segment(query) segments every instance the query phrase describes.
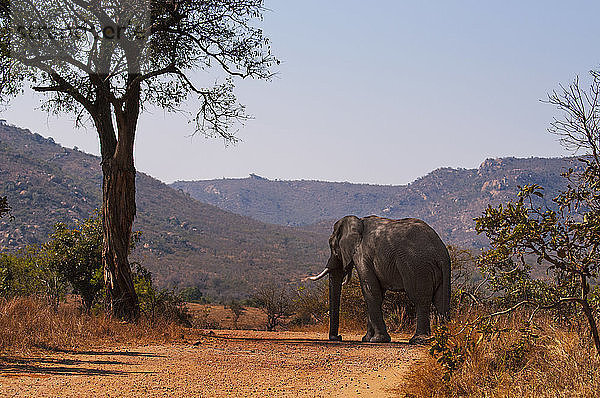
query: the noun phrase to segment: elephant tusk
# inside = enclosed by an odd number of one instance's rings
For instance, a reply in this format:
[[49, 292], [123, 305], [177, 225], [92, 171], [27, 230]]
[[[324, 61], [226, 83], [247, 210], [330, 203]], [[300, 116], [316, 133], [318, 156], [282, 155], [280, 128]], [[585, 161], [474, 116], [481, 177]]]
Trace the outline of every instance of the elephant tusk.
[[315, 281], [319, 280], [320, 279], [329, 273], [331, 271], [327, 268], [325, 268], [319, 275], [310, 277], [308, 279]]
[[342, 284], [343, 286], [347, 285], [350, 281], [352, 273], [350, 272], [349, 272], [344, 276]]

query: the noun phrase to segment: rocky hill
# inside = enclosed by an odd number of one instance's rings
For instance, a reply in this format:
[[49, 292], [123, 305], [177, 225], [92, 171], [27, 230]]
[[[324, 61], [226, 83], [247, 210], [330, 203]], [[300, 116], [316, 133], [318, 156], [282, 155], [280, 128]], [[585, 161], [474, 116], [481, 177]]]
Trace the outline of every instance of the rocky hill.
[[[328, 252], [326, 235], [278, 225], [270, 225], [199, 202], [151, 177], [139, 172], [137, 178], [137, 217], [134, 229], [142, 231], [142, 239], [133, 257], [149, 268], [161, 286], [199, 286], [207, 295], [215, 297], [247, 297], [255, 283], [268, 279], [295, 281], [322, 268]], [[59, 221], [69, 223], [88, 217], [101, 203], [101, 181], [100, 158], [72, 149], [68, 149], [27, 130], [0, 123], [0, 196], [6, 195], [13, 209], [14, 221], [5, 217], [0, 220], [0, 250], [16, 251], [28, 244], [44, 242], [52, 230], [52, 226]]]
[[429, 222], [446, 242], [468, 247], [480, 247], [486, 244], [485, 237], [475, 235], [473, 218], [479, 216], [488, 204], [496, 204], [514, 199], [519, 186], [535, 183], [544, 187], [547, 202], [565, 187], [565, 180], [559, 175], [576, 161], [572, 158], [486, 159], [478, 169], [460, 169], [444, 168], [436, 170], [408, 185], [388, 186], [316, 181], [276, 181], [253, 175], [243, 179], [227, 179], [196, 181], [179, 181], [170, 185], [189, 194], [200, 201], [212, 204], [226, 210], [251, 217], [264, 222], [296, 226], [304, 226], [304, 230], [322, 233], [330, 232], [331, 221], [348, 214], [364, 216], [372, 214], [392, 218], [417, 217]]
[[[446, 242], [466, 247], [483, 247], [486, 240], [473, 231], [473, 218], [479, 215], [488, 204], [495, 204], [513, 199], [519, 185], [535, 183], [546, 187], [546, 198], [551, 198], [566, 184], [560, 173], [575, 161], [571, 158], [553, 159], [533, 158], [527, 159], [503, 158], [485, 160], [478, 169], [438, 169], [408, 185], [386, 186], [315, 181], [275, 181], [254, 175], [244, 179], [226, 179], [206, 181], [176, 182], [170, 187], [138, 171], [136, 196], [138, 211], [134, 229], [142, 231], [143, 237], [133, 257], [151, 269], [160, 285], [177, 287], [198, 286], [208, 295], [215, 297], [243, 297], [249, 294], [256, 283], [268, 279], [295, 281], [321, 269], [328, 254], [327, 240], [333, 220], [348, 214], [365, 215], [375, 214], [391, 218], [418, 217], [430, 223]], [[0, 122], [0, 196], [6, 195], [13, 209], [14, 220], [0, 218], [0, 250], [17, 250], [28, 244], [44, 242], [56, 222], [71, 222], [88, 217], [100, 204], [101, 176], [99, 158], [74, 149], [67, 149], [37, 134]]]

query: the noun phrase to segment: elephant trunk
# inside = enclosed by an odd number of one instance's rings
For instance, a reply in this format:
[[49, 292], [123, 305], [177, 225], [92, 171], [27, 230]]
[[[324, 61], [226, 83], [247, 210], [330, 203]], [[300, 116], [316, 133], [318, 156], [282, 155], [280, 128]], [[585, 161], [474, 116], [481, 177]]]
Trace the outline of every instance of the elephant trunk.
[[338, 268], [336, 269], [331, 269], [329, 273], [329, 339], [335, 341], [341, 341], [342, 337], [338, 334], [339, 328], [340, 299], [341, 295], [343, 274], [343, 269]]

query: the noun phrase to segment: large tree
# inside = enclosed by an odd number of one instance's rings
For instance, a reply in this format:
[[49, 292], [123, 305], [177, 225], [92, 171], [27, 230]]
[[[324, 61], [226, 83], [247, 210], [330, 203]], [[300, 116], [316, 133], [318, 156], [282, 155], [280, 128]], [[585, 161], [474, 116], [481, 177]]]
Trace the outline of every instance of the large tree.
[[[135, 212], [135, 173], [133, 151], [138, 121], [144, 105], [156, 106], [171, 111], [183, 110], [183, 105], [195, 99], [198, 109], [192, 116], [197, 132], [231, 141], [236, 139], [230, 125], [246, 117], [243, 105], [239, 105], [233, 93], [233, 78], [254, 78], [265, 79], [271, 76], [270, 68], [277, 60], [271, 55], [268, 41], [254, 24], [262, 18], [263, 9], [262, 0], [13, 0], [1, 0], [0, 82], [3, 96], [19, 93], [24, 84], [30, 84], [35, 91], [46, 94], [43, 108], [52, 113], [74, 112], [77, 124], [89, 122], [96, 128], [100, 142], [103, 177], [103, 259], [106, 289], [111, 310], [117, 316], [129, 320], [138, 318], [139, 307], [133, 286], [127, 254]], [[225, 81], [206, 87], [197, 83], [198, 71], [208, 71], [215, 67]]]

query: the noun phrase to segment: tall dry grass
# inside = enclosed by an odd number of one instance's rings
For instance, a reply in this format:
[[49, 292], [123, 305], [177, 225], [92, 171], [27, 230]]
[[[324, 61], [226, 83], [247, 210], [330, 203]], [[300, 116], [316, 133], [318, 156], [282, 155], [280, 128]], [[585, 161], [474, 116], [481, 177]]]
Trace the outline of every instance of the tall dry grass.
[[188, 333], [187, 329], [172, 322], [153, 322], [143, 319], [136, 323], [124, 323], [117, 319], [104, 315], [90, 315], [83, 313], [74, 305], [61, 305], [56, 312], [43, 300], [32, 297], [18, 297], [8, 300], [4, 299], [0, 300], [0, 352], [18, 353], [40, 348], [53, 349], [77, 349], [94, 347], [139, 344], [180, 340]]
[[[473, 344], [466, 351], [462, 365], [454, 372], [449, 381], [442, 381], [444, 369], [431, 355], [412, 369], [400, 389], [402, 396], [413, 397], [600, 397], [600, 361], [584, 323], [574, 322], [571, 326], [560, 325], [547, 316], [536, 318], [532, 331], [538, 337], [525, 339], [522, 330], [526, 314], [517, 314], [500, 321], [497, 327], [506, 331], [485, 336], [479, 341], [481, 334], [477, 333], [469, 341]], [[452, 336], [460, 331], [466, 319], [464, 317], [452, 321], [449, 326]], [[467, 339], [464, 335], [454, 340], [456, 346], [466, 347]]]

